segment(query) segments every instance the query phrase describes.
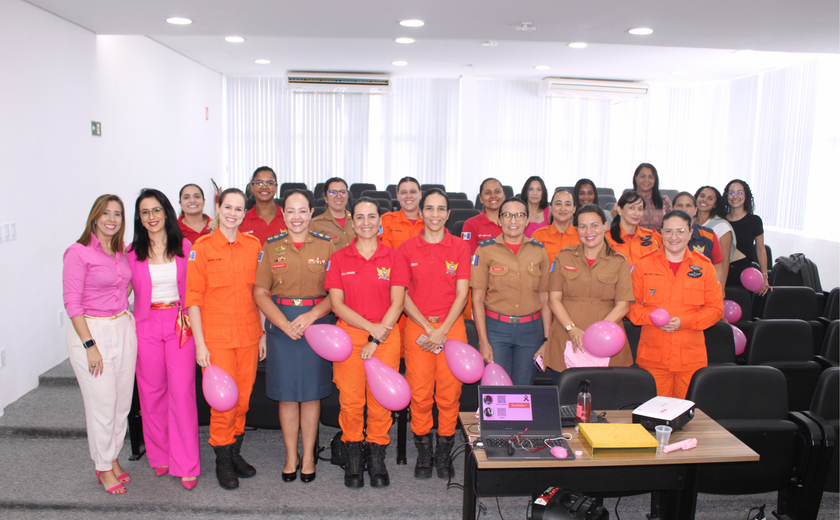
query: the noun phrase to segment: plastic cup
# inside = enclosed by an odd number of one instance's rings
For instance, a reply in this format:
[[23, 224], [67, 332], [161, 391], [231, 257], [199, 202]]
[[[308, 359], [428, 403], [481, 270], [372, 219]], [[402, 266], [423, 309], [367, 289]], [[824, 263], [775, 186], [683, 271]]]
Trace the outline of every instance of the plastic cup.
[[657, 442], [660, 449], [665, 447], [669, 443], [670, 435], [673, 429], [669, 426], [659, 425], [655, 427], [655, 433]]

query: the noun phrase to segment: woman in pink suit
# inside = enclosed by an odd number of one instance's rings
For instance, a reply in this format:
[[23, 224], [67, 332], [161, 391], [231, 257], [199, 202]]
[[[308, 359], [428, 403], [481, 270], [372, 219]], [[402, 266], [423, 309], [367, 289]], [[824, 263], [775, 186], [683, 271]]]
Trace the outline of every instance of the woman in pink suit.
[[195, 487], [200, 470], [199, 440], [195, 385], [195, 343], [191, 337], [183, 342], [175, 327], [179, 312], [185, 313], [187, 263], [190, 252], [190, 242], [183, 237], [172, 205], [164, 194], [154, 189], [144, 189], [138, 197], [135, 208], [134, 240], [127, 250], [135, 296], [134, 313], [137, 326], [138, 348], [136, 371], [146, 449], [149, 461], [158, 477], [168, 473], [181, 478], [182, 487], [189, 490]]

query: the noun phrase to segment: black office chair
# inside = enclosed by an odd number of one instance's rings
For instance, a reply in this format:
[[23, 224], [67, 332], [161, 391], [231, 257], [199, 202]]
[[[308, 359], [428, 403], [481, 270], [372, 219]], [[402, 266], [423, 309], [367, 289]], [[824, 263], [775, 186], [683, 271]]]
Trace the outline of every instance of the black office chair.
[[313, 190], [313, 194], [315, 199], [323, 199], [325, 188], [325, 183], [321, 182], [316, 184]]
[[[463, 230], [464, 221], [458, 221], [453, 224], [449, 229], [451, 235], [460, 238]], [[471, 302], [466, 303], [469, 305]]]
[[421, 184], [420, 187], [421, 192], [424, 192], [428, 190], [433, 188], [437, 188], [445, 192], [447, 190], [446, 189], [445, 185], [441, 184]]
[[480, 199], [480, 194], [478, 194], [475, 199], [474, 206], [475, 209], [480, 211], [484, 208], [483, 204]]
[[293, 189], [308, 190], [306, 183], [301, 183], [290, 182], [286, 183], [282, 183], [280, 186], [280, 190], [279, 192], [281, 197], [285, 195], [286, 191]]
[[759, 462], [746, 462], [700, 465], [697, 476], [698, 492], [725, 495], [751, 494], [780, 491], [779, 512], [786, 515], [788, 504], [783, 498], [799, 483], [803, 483], [813, 453], [810, 449], [814, 442], [821, 442], [821, 435], [812, 421], [796, 417], [788, 412], [785, 377], [778, 369], [766, 366], [720, 366], [703, 367], [694, 374], [687, 393], [687, 399], [696, 403], [697, 407], [760, 455]]
[[614, 206], [617, 201], [616, 197], [614, 195], [604, 194], [599, 194], [599, 198], [598, 203], [600, 207], [606, 210], [607, 206], [610, 205]]
[[449, 209], [474, 209], [474, 205], [472, 201], [465, 199], [449, 199]]
[[397, 192], [397, 188], [396, 184], [390, 184], [386, 186], [386, 191], [388, 191], [391, 195], [392, 200], [396, 199]]
[[676, 197], [679, 192], [679, 190], [669, 189], [659, 189], [660, 193], [663, 197], [666, 196], [673, 202], [674, 198]]
[[475, 209], [458, 208], [454, 208], [450, 210], [450, 214], [449, 218], [447, 222], [447, 227], [450, 231], [452, 233], [451, 225], [459, 221], [465, 221], [471, 218], [480, 214], [480, 211]]
[[590, 389], [593, 410], [606, 410], [631, 409], [657, 396], [655, 380], [651, 374], [645, 370], [637, 367], [592, 367], [590, 368], [570, 368], [561, 372], [557, 383], [559, 391], [561, 405], [576, 404], [579, 391], [579, 384], [582, 379], [586, 379], [591, 382]]
[[822, 316], [830, 321], [840, 319], [840, 288], [836, 287], [830, 291], [827, 298]]
[[813, 360], [813, 353], [811, 349], [811, 330], [808, 324], [801, 320], [760, 320], [754, 324], [747, 342], [745, 354], [748, 365], [761, 365], [774, 367], [782, 372], [787, 382], [787, 400], [791, 411], [807, 410], [811, 402], [819, 375], [822, 369], [818, 363]]
[[[596, 188], [596, 191], [599, 195], [599, 200], [601, 195], [608, 195], [613, 197], [614, 199], [615, 197], [615, 193], [613, 189], [611, 188]], [[573, 191], [573, 188], [571, 188], [570, 191]]]
[[378, 204], [380, 216], [386, 213], [393, 211], [390, 199], [382, 199], [376, 198], [378, 199], [372, 199]]
[[349, 190], [355, 199], [356, 198], [360, 197], [363, 192], [367, 190], [377, 190], [376, 185], [369, 183], [354, 183], [350, 185]]
[[451, 192], [447, 191], [446, 193], [450, 201], [455, 200], [469, 200], [467, 194], [463, 192]]
[[388, 191], [374, 190], [366, 190], [362, 192], [361, 196], [366, 197], [377, 199], [387, 199], [389, 202], [390, 207], [390, 201], [392, 201], [392, 197]]
[[318, 206], [316, 205], [313, 209], [312, 218], [316, 217], [324, 213], [327, 209], [327, 207], [322, 205], [323, 206]]
[[818, 318], [816, 293], [811, 287], [798, 287], [776, 286], [764, 296], [760, 315], [760, 319], [796, 319], [806, 321], [812, 327], [812, 355], [818, 355], [821, 349], [826, 327]]
[[512, 187], [507, 185], [502, 185], [505, 196], [505, 198], [509, 198], [514, 196], [516, 194], [515, 193]]
[[707, 354], [708, 365], [727, 364], [736, 364], [735, 343], [732, 328], [726, 321], [720, 321], [704, 331]]
[[322, 207], [326, 207], [327, 203], [325, 199], [321, 198], [316, 198], [315, 201], [314, 206], [315, 208]]
[[838, 492], [840, 487], [840, 473], [838, 457], [840, 453], [837, 449], [836, 444], [837, 440], [840, 436], [840, 392], [840, 368], [834, 367], [826, 370], [821, 374], [814, 397], [809, 410], [805, 415], [819, 421], [815, 415], [823, 419], [827, 425], [822, 426], [825, 431], [825, 438], [829, 440], [829, 430], [833, 430], [834, 440], [832, 454], [827, 453], [823, 456], [827, 467], [827, 479], [824, 487], [824, 491]]
[[813, 359], [825, 368], [836, 367], [840, 366], [840, 320], [834, 320], [829, 324], [820, 354]]

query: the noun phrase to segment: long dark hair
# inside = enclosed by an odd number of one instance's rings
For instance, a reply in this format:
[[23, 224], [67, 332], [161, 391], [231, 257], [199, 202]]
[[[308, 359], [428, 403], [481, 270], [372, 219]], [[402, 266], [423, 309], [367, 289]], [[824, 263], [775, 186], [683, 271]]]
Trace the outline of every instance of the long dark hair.
[[544, 210], [548, 205], [547, 189], [545, 184], [541, 177], [537, 176], [530, 176], [526, 181], [521, 191], [520, 196], [521, 199], [527, 202], [529, 200], [528, 196], [528, 192], [530, 185], [533, 181], [539, 181], [542, 191], [542, 195], [541, 199], [539, 203], [539, 209]]
[[[627, 204], [636, 202], [636, 201], [641, 200], [644, 208], [646, 204], [643, 197], [639, 192], [632, 190], [623, 193], [616, 203], [617, 206], [623, 209]], [[621, 218], [620, 214], [616, 214], [616, 215], [612, 222], [610, 230], [610, 234], [614, 241], [618, 243], [625, 243], [621, 237], [621, 231], [620, 226]]]
[[155, 198], [163, 209], [165, 217], [164, 228], [167, 240], [164, 257], [168, 259], [178, 256], [184, 258], [183, 245], [183, 234], [177, 222], [177, 217], [172, 205], [166, 196], [158, 190], [145, 187], [140, 193], [135, 204], [134, 227], [134, 234], [132, 243], [128, 250], [134, 251], [138, 261], [145, 261], [149, 256], [150, 240], [148, 232], [142, 223], [140, 212], [140, 202], [149, 198]]
[[655, 176], [655, 182], [652, 191], [652, 200], [654, 208], [659, 209], [663, 209], [663, 201], [662, 196], [659, 190], [659, 178], [657, 169], [651, 163], [641, 163], [636, 169], [633, 176], [633, 189], [638, 190], [636, 179], [640, 172], [644, 168], [649, 168]]
[[695, 202], [699, 197], [699, 196], [704, 189], [709, 189], [713, 191], [716, 197], [716, 201], [714, 206], [710, 212], [710, 218], [716, 216], [724, 219], [727, 213], [726, 205], [726, 201], [716, 187], [710, 186], [702, 186], [694, 194]]
[[583, 186], [588, 184], [593, 187], [594, 195], [594, 199], [592, 204], [599, 205], [599, 200], [597, 188], [593, 181], [586, 178], [582, 178], [575, 183], [573, 190], [573, 199], [576, 207], [581, 207], [579, 196], [581, 190]]
[[748, 214], [754, 214], [755, 205], [753, 195], [749, 186], [745, 181], [738, 179], [732, 179], [726, 186], [724, 191], [726, 199], [725, 200], [725, 210], [727, 215], [731, 210], [728, 200], [728, 194], [730, 190], [730, 186], [735, 183], [740, 183], [744, 187], [745, 199], [744, 207]]

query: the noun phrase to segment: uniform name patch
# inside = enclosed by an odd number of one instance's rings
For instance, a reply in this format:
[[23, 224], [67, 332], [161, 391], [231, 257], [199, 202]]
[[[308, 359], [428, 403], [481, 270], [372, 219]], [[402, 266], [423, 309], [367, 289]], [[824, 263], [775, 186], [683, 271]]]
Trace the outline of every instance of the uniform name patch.
[[196, 253], [195, 251], [191, 251], [189, 256], [189, 260], [191, 261], [195, 260]]
[[570, 266], [564, 266], [564, 269], [572, 271], [577, 271], [578, 269], [576, 267]]
[[332, 235], [329, 237], [333, 240], [338, 239], [338, 235]]
[[275, 264], [271, 267], [274, 268], [284, 268], [288, 265], [285, 263], [281, 263], [279, 264]]
[[470, 240], [471, 236], [471, 232], [462, 232], [461, 234], [461, 238], [464, 240]]
[[499, 266], [497, 267], [493, 267], [492, 266], [491, 271], [506, 271], [507, 269], [508, 268], [503, 266]]

